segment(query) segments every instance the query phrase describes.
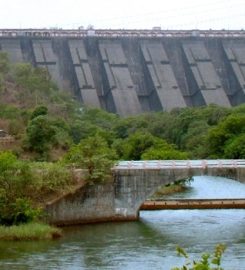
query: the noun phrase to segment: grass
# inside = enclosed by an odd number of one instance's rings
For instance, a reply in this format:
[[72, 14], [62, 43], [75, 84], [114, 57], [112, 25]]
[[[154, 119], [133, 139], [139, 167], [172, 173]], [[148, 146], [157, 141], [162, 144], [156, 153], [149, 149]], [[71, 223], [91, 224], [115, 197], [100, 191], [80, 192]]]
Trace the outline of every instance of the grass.
[[174, 185], [166, 186], [165, 186], [157, 190], [156, 195], [169, 195], [174, 193], [186, 191], [185, 190], [188, 188], [184, 185], [180, 185], [172, 184]]
[[24, 224], [16, 226], [0, 226], [0, 240], [20, 241], [23, 240], [49, 240], [57, 238], [61, 236], [61, 230], [59, 229], [46, 224], [38, 223], [27, 223], [29, 224]]

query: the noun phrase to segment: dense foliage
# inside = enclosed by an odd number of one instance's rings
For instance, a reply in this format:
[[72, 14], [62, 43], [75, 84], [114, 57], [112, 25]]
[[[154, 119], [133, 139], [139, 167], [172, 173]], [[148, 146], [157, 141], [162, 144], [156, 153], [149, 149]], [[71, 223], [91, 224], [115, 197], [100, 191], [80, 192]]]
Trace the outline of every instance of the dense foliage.
[[71, 171], [58, 164], [46, 163], [34, 163], [18, 160], [16, 156], [9, 152], [0, 152], [0, 224], [9, 225], [29, 222], [40, 217], [42, 213], [39, 207], [43, 200], [47, 199], [47, 195], [52, 194], [58, 194], [70, 187], [73, 183], [73, 175]]
[[0, 129], [5, 129], [16, 138], [17, 146], [12, 148], [20, 157], [42, 161], [49, 160], [53, 161], [61, 158], [70, 148], [73, 153], [75, 145], [80, 145], [80, 151], [84, 151], [81, 145], [91, 138], [101, 138], [101, 144], [106, 143], [108, 148], [117, 155], [117, 159], [160, 159], [215, 158], [245, 158], [245, 105], [233, 108], [225, 108], [214, 105], [205, 107], [176, 109], [170, 112], [164, 112], [150, 113], [124, 118], [98, 109], [82, 107], [77, 103], [66, 93], [60, 90], [51, 80], [46, 70], [39, 68], [34, 68], [29, 64], [22, 63], [11, 65], [6, 54], [1, 52], [0, 57], [1, 92], [0, 90]]
[[70, 164], [71, 166], [81, 168], [85, 170], [85, 177], [87, 181], [92, 182], [102, 182], [111, 179], [111, 174], [110, 170], [114, 162], [112, 161], [116, 160], [116, 154], [114, 150], [109, 148], [108, 144], [104, 138], [98, 135], [95, 135], [82, 140], [80, 142], [78, 145], [74, 145], [70, 150], [64, 157], [62, 163], [66, 164]]

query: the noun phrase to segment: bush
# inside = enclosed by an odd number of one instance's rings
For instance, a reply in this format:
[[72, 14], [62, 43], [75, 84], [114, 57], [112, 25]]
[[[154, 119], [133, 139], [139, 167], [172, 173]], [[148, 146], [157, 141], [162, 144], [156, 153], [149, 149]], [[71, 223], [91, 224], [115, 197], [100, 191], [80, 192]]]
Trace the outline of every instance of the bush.
[[123, 159], [130, 160], [138, 160], [142, 159], [146, 160], [169, 159], [188, 159], [187, 153], [177, 150], [175, 145], [167, 143], [165, 140], [146, 132], [137, 132], [132, 134], [127, 138], [123, 140], [117, 140], [113, 145], [116, 149], [118, 154], [122, 156]]
[[28, 163], [17, 160], [16, 156], [9, 152], [0, 152], [0, 218], [0, 223], [7, 225], [18, 224], [24, 222], [28, 222], [36, 218], [41, 212], [37, 209], [35, 210], [31, 205], [28, 195], [32, 193], [34, 188], [33, 177], [30, 167]]
[[230, 115], [216, 126], [210, 130], [207, 137], [209, 154], [213, 158], [235, 158], [239, 159], [245, 158], [245, 151], [244, 144], [245, 136], [244, 138], [245, 130], [245, 115], [242, 113], [236, 113]]
[[171, 269], [174, 270], [224, 270], [221, 266], [221, 262], [222, 256], [226, 248], [224, 244], [220, 244], [216, 246], [213, 256], [212, 254], [206, 253], [202, 254], [201, 259], [197, 260], [193, 260], [193, 261], [189, 259], [189, 256], [183, 248], [177, 247], [177, 253], [181, 256], [185, 257], [186, 259], [186, 264], [181, 267], [176, 267]]
[[18, 198], [12, 202], [6, 202], [2, 201], [0, 204], [1, 208], [0, 215], [0, 224], [7, 225], [7, 226], [14, 225], [18, 225], [23, 223], [27, 223], [37, 219], [41, 217], [42, 213], [42, 211], [40, 208], [36, 208], [32, 207], [31, 201], [29, 199], [23, 198]]
[[31, 120], [37, 117], [38, 116], [43, 115], [47, 115], [48, 113], [48, 108], [45, 106], [39, 106], [35, 108], [31, 115]]
[[39, 115], [30, 121], [27, 127], [26, 134], [27, 135], [25, 144], [25, 148], [26, 148], [39, 154], [41, 158], [45, 157], [46, 158], [50, 149], [50, 147], [54, 142], [56, 140], [54, 140], [56, 133], [55, 129], [48, 117], [45, 115]]
[[35, 197], [36, 199], [41, 196], [45, 196], [45, 194], [50, 193], [59, 193], [66, 189], [73, 184], [74, 184], [74, 180], [73, 176], [72, 171], [66, 168], [60, 164], [58, 163], [53, 163], [42, 162], [38, 163], [32, 163], [33, 173], [36, 180], [36, 191], [37, 193]]

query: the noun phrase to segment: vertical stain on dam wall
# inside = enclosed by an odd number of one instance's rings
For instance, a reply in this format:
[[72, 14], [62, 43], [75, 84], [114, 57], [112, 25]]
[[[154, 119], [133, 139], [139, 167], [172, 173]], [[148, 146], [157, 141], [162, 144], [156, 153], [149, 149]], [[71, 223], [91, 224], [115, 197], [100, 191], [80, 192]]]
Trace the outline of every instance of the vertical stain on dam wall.
[[71, 92], [79, 101], [87, 106], [97, 107], [124, 116], [137, 114], [148, 111], [169, 111], [175, 108], [190, 106], [201, 106], [214, 103], [226, 107], [234, 106], [245, 102], [245, 37], [234, 38], [230, 37], [144, 37], [111, 37], [107, 36], [63, 37], [49, 37], [21, 36], [10, 37], [0, 36], [0, 50], [7, 52], [12, 62], [29, 62], [35, 66], [46, 68], [51, 77], [61, 89]]
[[201, 41], [186, 41], [182, 43], [182, 44], [185, 55], [192, 73], [197, 85], [198, 89], [197, 89], [201, 94], [206, 105], [214, 103], [223, 106], [229, 107], [230, 103], [226, 94], [221, 84], [220, 78], [218, 76], [211, 59], [203, 42]]
[[158, 41], [145, 41], [141, 43], [141, 49], [145, 64], [147, 67], [148, 72], [152, 82], [152, 86], [154, 94], [159, 101], [160, 105], [160, 109], [169, 111], [170, 110], [177, 107], [185, 107], [186, 104], [175, 77], [167, 55], [164, 48], [162, 43]]
[[99, 40], [99, 49], [101, 57], [103, 63], [104, 73], [107, 81], [104, 85], [106, 105], [109, 110], [117, 113], [123, 116], [130, 114], [137, 114], [143, 112], [137, 95], [136, 89], [136, 85], [133, 83], [131, 74], [130, 73], [127, 60], [124, 53], [121, 42], [116, 40]]

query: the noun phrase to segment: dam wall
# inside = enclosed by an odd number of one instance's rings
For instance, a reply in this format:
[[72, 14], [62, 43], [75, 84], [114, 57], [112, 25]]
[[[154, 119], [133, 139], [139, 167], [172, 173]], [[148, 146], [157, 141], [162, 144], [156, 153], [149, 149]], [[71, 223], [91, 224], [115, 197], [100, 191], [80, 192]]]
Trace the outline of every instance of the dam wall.
[[202, 106], [210, 104], [216, 104], [227, 107], [238, 105], [245, 102], [245, 32], [213, 31], [206, 32], [176, 31], [141, 31], [134, 30], [130, 32], [113, 30], [66, 31], [58, 30], [54, 32], [46, 30], [0, 30], [0, 50], [7, 52], [11, 61], [15, 63], [20, 62], [30, 62], [33, 66], [47, 69], [51, 77], [61, 89], [71, 92], [79, 101], [87, 106], [97, 107], [124, 116], [137, 114], [149, 111], [169, 111], [175, 108]]

